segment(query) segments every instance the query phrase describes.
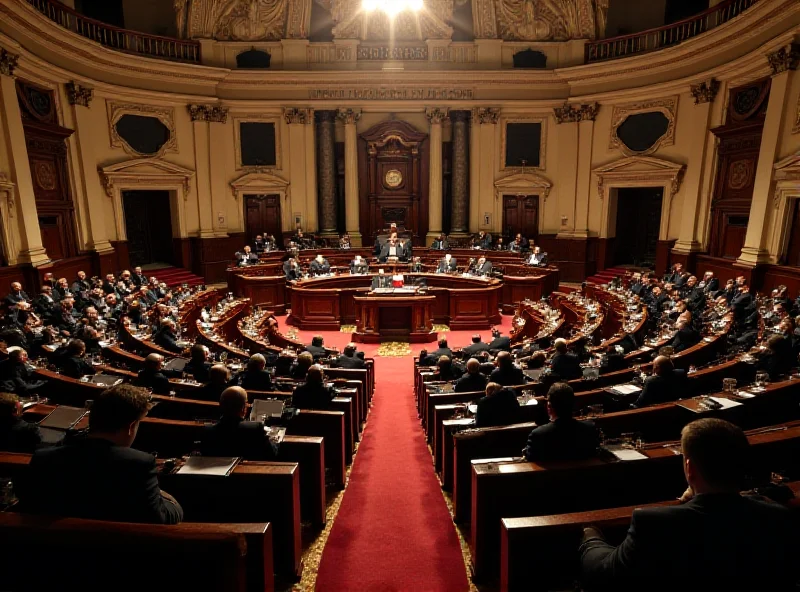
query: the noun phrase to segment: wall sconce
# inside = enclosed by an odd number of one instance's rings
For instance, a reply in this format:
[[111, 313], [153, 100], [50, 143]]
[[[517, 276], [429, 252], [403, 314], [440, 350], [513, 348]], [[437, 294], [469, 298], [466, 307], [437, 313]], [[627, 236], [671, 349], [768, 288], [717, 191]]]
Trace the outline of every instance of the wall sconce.
[[567, 226], [568, 221], [568, 217], [564, 215], [562, 215], [561, 218], [561, 226]]

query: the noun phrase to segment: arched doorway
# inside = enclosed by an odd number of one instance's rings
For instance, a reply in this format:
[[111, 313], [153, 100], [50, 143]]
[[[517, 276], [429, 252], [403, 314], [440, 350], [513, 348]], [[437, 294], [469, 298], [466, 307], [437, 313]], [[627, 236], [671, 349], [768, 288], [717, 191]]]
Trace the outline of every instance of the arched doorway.
[[359, 153], [360, 225], [364, 244], [370, 244], [379, 232], [393, 222], [411, 232], [414, 245], [423, 245], [428, 228], [428, 149], [427, 134], [420, 132], [407, 122], [398, 120], [389, 120], [377, 124], [360, 136]]

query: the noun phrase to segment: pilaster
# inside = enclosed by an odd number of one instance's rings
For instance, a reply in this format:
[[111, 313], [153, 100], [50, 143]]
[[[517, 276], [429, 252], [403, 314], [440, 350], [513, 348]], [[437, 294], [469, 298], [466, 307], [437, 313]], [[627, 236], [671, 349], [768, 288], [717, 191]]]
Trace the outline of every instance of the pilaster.
[[284, 118], [289, 130], [289, 151], [292, 203], [301, 206], [303, 211], [303, 230], [314, 233], [317, 229], [316, 180], [315, 162], [313, 151], [313, 126], [314, 116], [313, 109], [307, 108], [285, 108], [283, 112]]
[[335, 129], [336, 111], [316, 111], [317, 133], [317, 161], [320, 228], [322, 237], [333, 238], [337, 236], [336, 169], [335, 148]]
[[362, 246], [362, 237], [360, 231], [359, 192], [357, 145], [358, 138], [356, 125], [361, 116], [361, 111], [352, 109], [340, 109], [337, 114], [337, 118], [344, 124], [345, 138], [345, 193], [346, 229], [353, 246]]
[[207, 109], [201, 105], [189, 105], [188, 110], [191, 118], [194, 138], [194, 148], [198, 213], [199, 227], [197, 233], [198, 238], [212, 238], [216, 237], [210, 172], [211, 168], [210, 134]]
[[429, 201], [429, 224], [426, 244], [430, 245], [442, 232], [442, 213], [443, 203], [442, 190], [443, 186], [442, 155], [442, 122], [448, 117], [447, 108], [430, 108], [425, 111], [430, 124], [430, 152], [428, 197]]

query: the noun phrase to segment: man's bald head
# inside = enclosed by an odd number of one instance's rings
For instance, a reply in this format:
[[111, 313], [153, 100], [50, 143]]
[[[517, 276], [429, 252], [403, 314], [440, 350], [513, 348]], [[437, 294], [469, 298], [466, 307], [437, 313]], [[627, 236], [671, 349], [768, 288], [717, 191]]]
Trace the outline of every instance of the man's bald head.
[[559, 353], [567, 353], [567, 344], [566, 340], [562, 338], [555, 339], [554, 346], [555, 350]]
[[247, 392], [241, 387], [236, 386], [225, 389], [220, 396], [220, 406], [223, 416], [230, 417], [237, 417], [242, 418], [245, 416], [247, 404]]
[[209, 382], [216, 384], [222, 384], [226, 383], [229, 379], [229, 372], [226, 366], [221, 364], [217, 364], [212, 366], [209, 372]]
[[653, 366], [653, 373], [657, 375], [664, 375], [670, 372], [674, 369], [674, 365], [670, 358], [666, 356], [657, 356], [654, 361]]
[[308, 368], [306, 380], [310, 383], [321, 383], [323, 379], [323, 370], [321, 365], [315, 364]]
[[476, 358], [471, 358], [467, 361], [466, 366], [467, 372], [470, 374], [477, 374], [480, 369], [480, 363]]
[[145, 367], [152, 369], [160, 369], [163, 362], [163, 358], [160, 354], [154, 353], [150, 353], [145, 359]]
[[508, 367], [512, 365], [513, 360], [510, 353], [505, 351], [497, 353], [496, 359], [497, 365], [502, 368]]

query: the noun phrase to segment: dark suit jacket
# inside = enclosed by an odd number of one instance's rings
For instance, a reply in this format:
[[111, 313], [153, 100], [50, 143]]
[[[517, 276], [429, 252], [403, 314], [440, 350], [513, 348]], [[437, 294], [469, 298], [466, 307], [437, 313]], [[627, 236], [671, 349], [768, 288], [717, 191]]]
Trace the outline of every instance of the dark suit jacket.
[[295, 388], [292, 398], [293, 406], [299, 409], [316, 410], [324, 410], [329, 408], [334, 395], [333, 391], [323, 384], [309, 383], [305, 383]]
[[183, 372], [192, 376], [196, 382], [204, 383], [209, 380], [209, 375], [212, 364], [209, 362], [195, 363], [190, 360], [184, 367]]
[[454, 358], [454, 354], [450, 348], [438, 348], [428, 354], [428, 355], [438, 360], [439, 357], [443, 355], [446, 356], [452, 360]]
[[590, 539], [581, 546], [580, 553], [584, 583], [589, 590], [640, 591], [743, 591], [747, 590], [780, 591], [794, 590], [794, 582], [798, 576], [796, 522], [790, 511], [780, 505], [734, 494], [703, 494], [680, 506], [634, 510], [627, 537], [619, 547], [614, 547], [597, 538]]
[[526, 382], [524, 373], [521, 369], [513, 366], [506, 368], [495, 368], [489, 377], [489, 382], [495, 382], [503, 386], [511, 386], [523, 384]]
[[392, 283], [392, 279], [390, 275], [376, 275], [372, 277], [371, 289], [391, 287]]
[[321, 346], [307, 345], [305, 351], [311, 353], [315, 360], [324, 357], [328, 354], [327, 350]]
[[231, 384], [240, 386], [246, 390], [269, 391], [273, 391], [273, 385], [270, 373], [265, 370], [255, 371], [246, 370], [237, 374], [233, 379]]
[[356, 369], [362, 369], [366, 367], [365, 361], [355, 355], [349, 356], [342, 354], [335, 361], [333, 365], [339, 368]]
[[62, 358], [59, 367], [60, 374], [73, 378], [78, 379], [86, 375], [94, 375], [95, 371], [91, 364], [90, 364], [84, 359], [73, 356]]
[[530, 256], [527, 260], [527, 263], [531, 265], [545, 266], [548, 262], [548, 258], [547, 253], [541, 251], [538, 255], [532, 254]]
[[583, 375], [579, 360], [574, 354], [566, 353], [567, 354], [556, 353], [553, 357], [551, 363], [551, 370], [553, 374], [557, 374], [560, 379], [566, 381], [581, 378]]
[[457, 261], [455, 257], [450, 258], [449, 265], [444, 258], [439, 261], [437, 268], [437, 272], [443, 273], [446, 272], [452, 272], [457, 271]]
[[556, 460], [561, 461], [586, 459], [595, 455], [599, 442], [597, 431], [593, 421], [579, 421], [573, 418], [563, 418], [535, 428], [529, 435], [525, 452], [526, 459], [530, 461], [539, 461]]
[[235, 256], [237, 261], [239, 265], [253, 265], [259, 263], [259, 258], [257, 254], [253, 252], [248, 254], [243, 251], [239, 252], [236, 252]]
[[475, 374], [470, 374], [468, 373], [462, 376], [455, 384], [454, 388], [455, 392], [471, 392], [484, 391], [488, 381], [487, 377], [479, 372]]
[[133, 382], [134, 385], [146, 388], [151, 388], [154, 394], [163, 395], [168, 395], [171, 389], [171, 386], [167, 377], [161, 372], [154, 372], [148, 369], [143, 369], [138, 373], [138, 377]]
[[486, 261], [480, 266], [476, 264], [473, 274], [484, 276], [492, 274], [492, 264], [490, 261]]
[[10, 293], [6, 296], [4, 300], [6, 305], [10, 307], [24, 301], [26, 302], [30, 300], [28, 296], [23, 290], [18, 293]]
[[283, 269], [285, 276], [287, 280], [298, 280], [301, 276], [301, 270], [299, 266], [293, 268], [287, 260], [283, 265]]
[[362, 259], [360, 264], [356, 263], [354, 259], [350, 264], [350, 269], [351, 273], [368, 273], [369, 267], [367, 261]]
[[440, 241], [439, 239], [435, 239], [431, 245], [431, 249], [438, 250], [445, 250], [449, 249], [449, 244], [447, 240]]
[[678, 400], [680, 398], [689, 396], [687, 377], [685, 371], [676, 369], [666, 376], [653, 375], [645, 379], [644, 386], [642, 391], [634, 406], [639, 407]]
[[675, 353], [683, 351], [699, 343], [701, 339], [701, 334], [695, 329], [691, 327], [686, 327], [686, 328], [679, 330], [675, 336], [671, 344]]
[[[407, 260], [408, 254], [406, 247], [401, 245], [398, 242], [395, 246], [396, 248], [396, 254], [395, 256], [399, 259], [404, 261]], [[379, 256], [379, 260], [385, 262], [390, 255], [389, 253], [390, 245], [388, 242], [383, 245]]]
[[315, 259], [310, 262], [310, 271], [311, 275], [326, 274], [330, 272], [330, 265], [327, 260], [328, 259], [323, 259], [322, 264]]
[[479, 342], [477, 343], [473, 343], [469, 345], [462, 348], [462, 352], [465, 358], [466, 359], [475, 355], [480, 352], [489, 350], [489, 345], [483, 342]]
[[274, 458], [274, 453], [265, 434], [263, 424], [256, 421], [247, 421], [237, 418], [222, 417], [218, 422], [204, 427], [200, 450], [203, 456], [237, 456], [247, 460], [269, 460]]
[[18, 417], [14, 417], [7, 421], [0, 421], [0, 450], [8, 452], [27, 453], [33, 453], [41, 444], [41, 435], [37, 425], [26, 421]]
[[516, 395], [512, 389], [503, 389], [490, 396], [486, 396], [480, 399], [477, 404], [476, 423], [476, 427], [483, 427], [507, 425], [512, 424], [517, 422], [519, 418], [519, 404]]
[[22, 511], [40, 514], [126, 522], [176, 524], [182, 520], [183, 514], [181, 507], [161, 497], [157, 479], [155, 459], [151, 454], [117, 446], [108, 441], [94, 438], [79, 438], [64, 446], [39, 450], [32, 458], [27, 475], [21, 480], [18, 494]]
[[227, 388], [227, 384], [219, 385], [209, 382], [195, 390], [191, 391], [192, 398], [207, 401], [219, 402], [222, 392]]
[[494, 339], [490, 342], [488, 347], [490, 351], [510, 351], [510, 338], [507, 336], [501, 336]]
[[719, 278], [713, 277], [708, 283], [704, 284], [702, 289], [704, 293], [709, 294], [713, 294], [719, 290]]
[[180, 353], [184, 350], [178, 345], [176, 336], [170, 331], [159, 329], [153, 336], [153, 342], [160, 347], [174, 353]]
[[38, 380], [33, 370], [24, 363], [12, 361], [8, 359], [0, 362], [0, 387], [4, 391], [24, 395], [35, 392], [45, 385], [45, 381]]

